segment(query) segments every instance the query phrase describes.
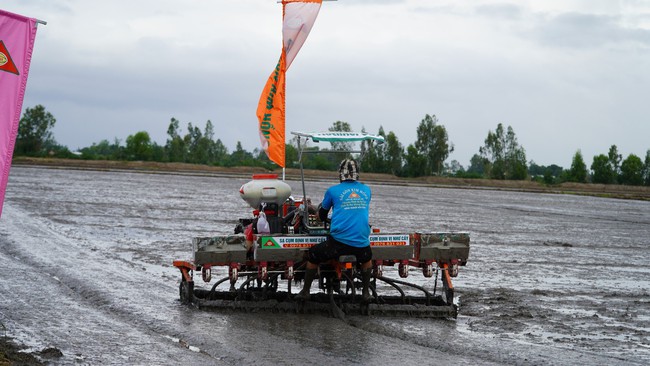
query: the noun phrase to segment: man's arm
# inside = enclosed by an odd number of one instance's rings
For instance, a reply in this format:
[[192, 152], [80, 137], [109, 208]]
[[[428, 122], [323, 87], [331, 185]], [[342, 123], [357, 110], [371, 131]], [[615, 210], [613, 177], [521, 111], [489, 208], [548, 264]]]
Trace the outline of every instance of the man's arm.
[[319, 208], [318, 213], [319, 217], [322, 222], [325, 222], [327, 218], [329, 210], [324, 209], [322, 206], [320, 207]]
[[330, 189], [328, 189], [325, 193], [323, 200], [319, 206], [318, 215], [321, 221], [324, 222], [326, 221], [330, 208], [331, 210], [332, 204], [332, 199]]

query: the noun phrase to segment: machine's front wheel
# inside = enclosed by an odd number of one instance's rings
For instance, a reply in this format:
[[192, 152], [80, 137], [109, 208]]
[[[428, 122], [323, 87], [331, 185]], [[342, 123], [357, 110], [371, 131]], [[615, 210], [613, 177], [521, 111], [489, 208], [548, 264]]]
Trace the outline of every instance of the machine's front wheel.
[[193, 299], [193, 292], [194, 282], [189, 282], [187, 281], [183, 278], [179, 286], [179, 290], [181, 303], [185, 305], [190, 304], [192, 303]]

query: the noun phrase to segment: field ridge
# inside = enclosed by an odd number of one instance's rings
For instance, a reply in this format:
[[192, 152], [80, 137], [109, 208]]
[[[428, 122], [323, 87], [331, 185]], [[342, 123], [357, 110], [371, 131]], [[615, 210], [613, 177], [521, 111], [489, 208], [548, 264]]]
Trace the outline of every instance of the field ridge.
[[[500, 190], [546, 193], [583, 195], [610, 198], [650, 201], [650, 187], [643, 186], [611, 185], [567, 182], [557, 185], [546, 185], [530, 180], [507, 180], [475, 179], [435, 176], [412, 178], [397, 177], [389, 174], [367, 173], [361, 172], [361, 180], [368, 183], [379, 183], [395, 185], [450, 188]], [[14, 157], [13, 166], [36, 166], [52, 168], [84, 169], [102, 171], [136, 171], [146, 173], [222, 176], [249, 178], [252, 174], [269, 173], [275, 173], [282, 176], [281, 168], [272, 171], [259, 167], [228, 167], [210, 166], [197, 164], [132, 161], [88, 160], [22, 157]], [[333, 171], [310, 170], [304, 170], [305, 180], [328, 180], [337, 178]], [[286, 179], [295, 180], [300, 180], [300, 169], [286, 169]]]

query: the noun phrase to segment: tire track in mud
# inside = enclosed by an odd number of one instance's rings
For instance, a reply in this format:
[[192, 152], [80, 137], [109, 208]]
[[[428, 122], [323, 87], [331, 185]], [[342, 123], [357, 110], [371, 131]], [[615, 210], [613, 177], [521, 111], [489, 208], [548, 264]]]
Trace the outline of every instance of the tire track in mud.
[[[50, 228], [37, 227], [27, 218], [11, 213], [21, 222], [19, 231], [30, 232], [35, 239], [48, 238], [42, 245], [52, 245], [52, 251], [46, 256], [25, 249], [35, 245], [35, 241], [25, 240], [20, 243], [9, 241], [1, 243], [0, 249], [14, 255], [21, 268], [31, 268], [32, 272], [45, 274], [50, 284], [64, 289], [51, 296], [71, 308], [82, 318], [102, 318], [98, 321], [90, 319], [89, 330], [99, 338], [91, 342], [57, 345], [67, 355], [74, 352], [78, 359], [92, 363], [112, 363], [96, 353], [112, 355], [124, 340], [116, 340], [114, 336], [101, 333], [96, 328], [118, 330], [127, 327], [123, 332], [136, 333], [129, 337], [135, 348], [142, 348], [136, 343], [139, 338], [152, 342], [141, 355], [134, 356], [137, 363], [167, 363], [171, 360], [206, 363], [205, 357], [210, 357], [208, 363], [239, 364], [253, 363], [261, 365], [292, 364], [309, 364], [312, 355], [304, 354], [300, 351], [269, 355], [275, 347], [263, 346], [264, 351], [248, 349], [242, 345], [250, 342], [250, 338], [260, 341], [260, 337], [275, 340], [278, 345], [287, 344], [286, 333], [270, 335], [256, 323], [264, 324], [270, 314], [254, 314], [244, 322], [239, 315], [216, 315], [180, 305], [177, 297], [151, 296], [146, 292], [136, 294], [148, 298], [152, 302], [172, 304], [161, 307], [130, 303], [118, 297], [133, 294], [116, 291], [112, 287], [116, 282], [125, 281], [128, 276], [101, 268], [106, 262], [95, 252], [83, 250], [84, 246]], [[107, 278], [112, 275], [110, 283], [101, 286], [97, 281], [90, 282], [70, 265], [80, 257], [99, 266], [93, 273], [93, 278]], [[210, 334], [222, 326], [223, 320], [241, 323], [243, 328], [258, 329], [258, 334], [238, 329], [226, 339]], [[177, 289], [141, 280], [142, 275], [138, 274], [132, 281], [142, 286], [152, 286], [162, 293], [177, 295]], [[327, 358], [335, 363], [349, 364], [355, 355], [331, 355]], [[329, 351], [312, 346], [320, 343], [317, 339], [306, 346], [316, 355]], [[331, 319], [317, 317], [313, 322], [331, 328]], [[46, 331], [50, 339], [68, 339], [57, 331]], [[110, 261], [128, 265], [133, 263], [118, 256], [111, 256]], [[39, 325], [39, 329], [57, 327], [60, 323], [52, 324], [45, 320]], [[34, 315], [25, 314], [18, 321], [33, 319]], [[71, 258], [64, 258], [66, 253], [71, 253], [77, 251]], [[289, 320], [302, 322], [301, 317], [297, 316]], [[113, 345], [105, 350], [102, 342]], [[165, 318], [171, 314], [176, 314], [174, 319]], [[170, 343], [183, 352], [178, 353]], [[295, 344], [297, 350], [305, 345]], [[82, 266], [81, 271], [87, 270], [86, 266]], [[154, 316], [158, 312], [164, 316]], [[201, 356], [191, 356], [197, 352]], [[70, 320], [64, 322], [76, 324]]]
[[[456, 320], [421, 320], [403, 319], [399, 321], [400, 326], [396, 327], [394, 322], [378, 319], [369, 320], [358, 317], [346, 319], [349, 325], [369, 332], [386, 336], [428, 349], [433, 349], [444, 354], [454, 354], [458, 355], [454, 362], [462, 364], [499, 365], [507, 364], [550, 365], [583, 364], [606, 364], [613, 363], [621, 365], [636, 365], [640, 364], [615, 355], [605, 356], [596, 352], [577, 351], [567, 347], [562, 350], [562, 359], [554, 359], [553, 355], [558, 352], [557, 345], [546, 345], [514, 339], [501, 329], [497, 331], [493, 327], [491, 332], [478, 331], [471, 331], [472, 315], [462, 315]], [[517, 322], [517, 318], [532, 318], [524, 307], [520, 307], [519, 314], [513, 313], [504, 316], [511, 322]], [[503, 319], [493, 320], [502, 328]], [[514, 328], [522, 326], [517, 324], [509, 326]], [[498, 317], [503, 318], [504, 314]]]
[[[91, 313], [98, 311], [108, 318], [100, 322], [99, 327], [118, 329], [127, 323], [143, 333], [141, 337], [161, 336], [171, 342], [176, 342], [190, 350], [198, 345], [199, 349], [203, 346], [208, 347], [205, 342], [190, 335], [185, 337], [171, 331], [161, 319], [152, 318], [149, 310], [131, 308], [113, 298], [112, 292], [98, 288], [71, 269], [70, 264], [75, 262], [74, 257], [67, 261], [52, 263], [38, 253], [24, 252], [25, 248], [36, 243], [27, 240], [19, 245], [9, 245], [17, 243], [3, 242], [1, 248], [3, 252], [11, 255], [19, 261], [22, 268], [32, 268], [34, 273], [41, 273], [49, 277], [49, 281], [65, 288], [63, 294], [71, 303], [80, 304], [82, 308], [89, 308]], [[351, 319], [347, 324], [364, 331], [383, 336], [390, 340], [401, 340], [411, 345], [412, 351], [463, 361], [469, 364], [479, 362], [483, 364], [498, 363], [518, 363], [529, 359], [516, 354], [496, 355], [489, 353], [490, 346], [479, 351], [460, 354], [457, 353], [463, 342], [450, 343], [447, 339], [438, 338], [438, 342], [424, 341], [419, 337], [412, 336], [403, 331], [403, 325], [397, 327], [393, 324], [377, 325], [366, 319]], [[63, 243], [70, 244], [70, 240], [47, 228], [37, 228], [28, 224], [29, 218], [19, 218], [21, 222], [21, 229], [32, 234], [34, 239], [41, 240], [45, 238], [57, 248], [49, 254], [54, 258], [59, 258], [61, 254], [56, 252], [68, 253], [69, 249], [59, 248]], [[234, 363], [240, 355], [228, 356], [227, 350], [222, 350], [222, 356], [213, 356], [206, 351], [201, 352], [216, 362]], [[105, 277], [116, 273], [99, 270], [92, 274], [96, 277]], [[64, 353], [73, 352], [81, 359], [84, 353], [70, 350], [61, 344]], [[324, 322], [331, 323], [332, 319], [315, 319], [316, 323]], [[86, 259], [93, 261], [97, 259], [95, 255]], [[160, 340], [162, 344], [155, 347], [164, 347], [164, 340]], [[76, 345], [83, 350], [83, 344]], [[54, 297], [61, 300], [60, 294]], [[118, 320], [116, 325], [112, 320]], [[192, 308], [186, 311], [193, 312]], [[444, 322], [431, 325], [444, 324]], [[76, 246], [78, 250], [82, 246]]]
[[[525, 208], [515, 204], [505, 204], [497, 201], [478, 203], [471, 200], [456, 200], [436, 199], [436, 203], [444, 203], [453, 207], [462, 207], [465, 209], [469, 207], [476, 207], [488, 210], [498, 210], [506, 212], [513, 212], [538, 215], [545, 218], [550, 217], [578, 218], [581, 220], [593, 220], [609, 222], [650, 225], [650, 216], [643, 220], [636, 220], [628, 218], [624, 218], [617, 215], [584, 215], [584, 212], [575, 212], [569, 213], [546, 207], [529, 207]], [[648, 204], [644, 202], [639, 202], [639, 205]], [[563, 196], [558, 196], [558, 198], [567, 198]]]
[[[244, 354], [236, 347], [219, 346], [225, 342], [206, 332], [196, 335], [190, 329], [197, 326], [192, 321], [203, 318], [210, 327], [211, 333], [223, 325], [219, 324], [213, 325], [207, 315], [197, 314], [190, 308], [180, 306], [178, 299], [177, 282], [167, 288], [156, 282], [147, 282], [142, 274], [134, 280], [114, 269], [102, 270], [102, 265], [115, 266], [115, 262], [128, 266], [134, 266], [133, 257], [129, 258], [122, 256], [132, 250], [133, 253], [146, 253], [132, 247], [138, 243], [128, 240], [118, 245], [98, 245], [103, 249], [110, 251], [106, 258], [91, 250], [84, 249], [84, 254], [89, 257], [75, 262], [84, 264], [86, 260], [96, 260], [98, 269], [94, 271], [94, 276], [107, 278], [111, 284], [107, 285], [100, 281], [86, 283], [88, 279], [78, 276], [66, 277], [69, 286], [88, 298], [91, 306], [97, 306], [100, 310], [112, 313], [122, 309], [124, 316], [124, 323], [135, 323], [163, 334], [170, 339], [179, 339], [183, 344], [198, 345], [215, 355], [214, 359], [229, 364], [235, 364], [237, 360], [248, 359], [249, 363], [257, 362], [255, 353]], [[70, 212], [75, 214], [72, 220], [77, 220], [77, 226], [81, 227], [80, 231], [67, 225], [46, 224], [61, 234], [60, 240], [51, 240], [59, 245], [64, 242], [67, 244], [76, 243], [75, 248], [66, 248], [54, 256], [55, 266], [68, 267], [67, 250], [73, 253], [91, 242], [92, 232], [83, 232], [88, 229], [83, 216], [84, 210], [92, 209], [85, 200], [78, 203], [81, 207], [71, 207]], [[61, 202], [65, 203], [69, 193], [63, 191], [46, 198], [53, 202], [41, 201], [35, 198], [25, 203], [31, 211], [42, 213], [38, 208], [45, 205], [46, 211], [52, 211], [52, 207]], [[133, 280], [136, 286], [152, 286], [154, 291], [138, 291], [131, 293], [119, 290], [119, 280]], [[134, 305], [128, 302], [128, 296], [140, 299], [144, 298], [163, 305], [160, 308], [142, 301]], [[163, 273], [167, 282], [176, 276], [165, 276], [168, 271], [177, 271], [169, 266], [161, 268], [160, 263], [153, 269]], [[122, 215], [113, 218], [126, 228]], [[189, 319], [191, 323], [183, 324], [184, 319]], [[118, 230], [112, 235], [121, 234], [122, 230]], [[85, 264], [84, 269], [91, 268]], [[30, 231], [18, 229], [14, 231]], [[119, 299], [126, 295], [127, 299]], [[127, 235], [132, 233], [122, 231]], [[107, 232], [104, 236], [111, 236]], [[37, 218], [38, 214], [32, 216]]]
[[[97, 354], [110, 354], [118, 348], [124, 348], [123, 340], [130, 339], [131, 344], [136, 345], [144, 339], [153, 352], [135, 360], [135, 363], [164, 362], [175, 360], [179, 363], [193, 359], [184, 349], [193, 350], [182, 338], [177, 329], [172, 329], [149, 309], [129, 303], [128, 298], [116, 299], [110, 288], [97, 288], [98, 282], [88, 282], [88, 275], [97, 278], [117, 277], [118, 281], [142, 286], [146, 281], [129, 279], [121, 274], [102, 270], [102, 259], [82, 251], [80, 245], [72, 245], [77, 251], [73, 258], [65, 256], [75, 252], [70, 248], [62, 249], [60, 244], [72, 244], [70, 240], [52, 230], [30, 222], [30, 218], [10, 208], [10, 215], [19, 221], [19, 231], [30, 233], [30, 238], [24, 238], [19, 242], [6, 237], [0, 240], [0, 251], [11, 258], [12, 266], [4, 268], [13, 272], [20, 271], [32, 274], [28, 286], [21, 295], [26, 297], [12, 300], [24, 306], [14, 306], [10, 308], [12, 318], [18, 314], [18, 319], [11, 319], [12, 323], [17, 324], [35, 317], [41, 319], [36, 329], [21, 326], [36, 340], [40, 339], [39, 334], [43, 332], [47, 335], [40, 341], [53, 342], [58, 338], [64, 341], [56, 345], [67, 354], [74, 354], [77, 361], [100, 362], [108, 361]], [[67, 338], [61, 335], [60, 327], [70, 327], [83, 328], [86, 322], [90, 323], [89, 331], [80, 333], [101, 333], [99, 339], [86, 338], [89, 342], [76, 342], [72, 345], [64, 343]], [[80, 319], [65, 317], [65, 323], [47, 309], [48, 297], [63, 304], [65, 310], [77, 312]], [[195, 362], [212, 362], [224, 359], [202, 351], [190, 353], [202, 355]], [[42, 293], [41, 286], [50, 291], [35, 309], [33, 295]], [[103, 351], [102, 342], [115, 343], [113, 349]], [[94, 262], [99, 265], [89, 269], [83, 267], [83, 261]], [[96, 328], [115, 330], [117, 334], [106, 334]], [[177, 339], [177, 351], [169, 345]], [[161, 303], [169, 298], [150, 298]], [[50, 315], [45, 317], [34, 314], [40, 312]], [[30, 311], [16, 311], [20, 308], [34, 309]], [[92, 359], [86, 359], [84, 348]], [[131, 352], [128, 357], [139, 357]], [[35, 250], [39, 248], [38, 240], [43, 251]], [[148, 284], [158, 287], [161, 283]]]
[[[638, 309], [622, 306], [628, 301], [616, 301], [609, 304], [606, 296], [598, 295], [588, 291], [519, 290], [498, 288], [464, 290], [463, 295], [463, 317], [468, 316], [467, 327], [475, 333], [490, 334], [497, 334], [516, 339], [520, 343], [533, 342], [537, 345], [551, 349], [564, 348], [563, 357], [574, 355], [579, 363], [585, 363], [585, 355], [594, 358], [589, 364], [615, 363], [620, 364], [644, 364], [642, 354], [637, 354], [638, 358], [629, 356], [640, 348], [650, 335], [649, 322], [640, 321], [645, 312], [642, 305]], [[648, 303], [643, 294], [628, 298], [639, 305], [644, 301]], [[619, 334], [627, 334], [626, 339], [620, 339]], [[616, 327], [617, 332], [611, 332]], [[577, 348], [580, 352], [572, 351]]]

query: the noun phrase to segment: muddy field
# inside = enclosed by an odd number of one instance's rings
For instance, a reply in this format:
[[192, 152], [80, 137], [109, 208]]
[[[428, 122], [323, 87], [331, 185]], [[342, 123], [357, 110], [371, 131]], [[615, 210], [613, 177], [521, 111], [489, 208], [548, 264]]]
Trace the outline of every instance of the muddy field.
[[[254, 364], [258, 365], [444, 363], [477, 364], [650, 364], [650, 202], [574, 196], [497, 191], [373, 185], [372, 224], [384, 231], [468, 231], [472, 238], [469, 263], [454, 281], [461, 313], [456, 320], [350, 317], [345, 321], [314, 315], [276, 314], [250, 314], [207, 312], [180, 305], [178, 298], [179, 273], [171, 261], [191, 257], [191, 237], [231, 233], [237, 218], [250, 215], [250, 210], [236, 192], [247, 179], [173, 175], [12, 167], [0, 229], [0, 329], [40, 357], [52, 364]], [[308, 182], [307, 189], [317, 202], [330, 182]], [[415, 270], [408, 279], [433, 288], [433, 283]], [[297, 192], [299, 182], [289, 182]]]

